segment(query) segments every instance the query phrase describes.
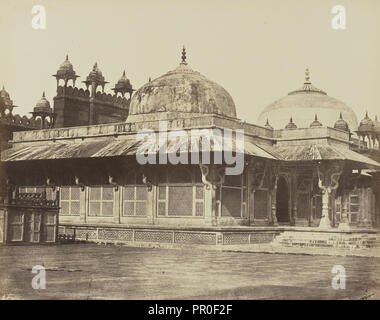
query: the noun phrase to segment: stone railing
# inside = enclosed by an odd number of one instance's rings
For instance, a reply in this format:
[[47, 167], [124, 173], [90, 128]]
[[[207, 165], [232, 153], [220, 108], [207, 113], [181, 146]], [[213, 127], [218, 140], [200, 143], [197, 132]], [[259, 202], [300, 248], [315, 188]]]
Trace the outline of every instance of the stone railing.
[[146, 119], [135, 122], [126, 122], [75, 127], [64, 128], [48, 129], [33, 131], [15, 132], [13, 136], [13, 142], [40, 141], [47, 140], [70, 139], [99, 136], [110, 136], [114, 135], [135, 133], [140, 130], [149, 128], [149, 129], [159, 131], [159, 121], [167, 121], [167, 130], [180, 129], [215, 128], [244, 129], [245, 134], [254, 135], [265, 138], [271, 139], [273, 134], [273, 130], [243, 122], [237, 119], [231, 119], [216, 115], [206, 115], [192, 114], [192, 117], [173, 118], [169, 117], [158, 120]]

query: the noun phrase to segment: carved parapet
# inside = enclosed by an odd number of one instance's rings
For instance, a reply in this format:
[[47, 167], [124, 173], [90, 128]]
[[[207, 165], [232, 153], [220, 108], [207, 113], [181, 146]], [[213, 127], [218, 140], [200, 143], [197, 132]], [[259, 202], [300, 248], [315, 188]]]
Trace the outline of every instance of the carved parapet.
[[115, 95], [105, 93], [101, 92], [98, 91], [95, 96], [95, 102], [102, 103], [112, 104], [115, 107], [126, 109], [129, 105], [130, 99], [129, 99]]
[[80, 88], [69, 86], [68, 87], [62, 86], [58, 86], [57, 89], [57, 93], [56, 97], [71, 96], [71, 97], [84, 98], [89, 98], [90, 96], [90, 92], [91, 91]]
[[[94, 99], [94, 103], [111, 105], [116, 108], [126, 109], [129, 107], [130, 99], [123, 97], [118, 96], [114, 94], [111, 94], [98, 91], [95, 95]], [[80, 88], [69, 86], [68, 87], [62, 86], [58, 86], [57, 89], [57, 94], [55, 98], [60, 98], [69, 97], [74, 99], [87, 100], [89, 101], [90, 97], [90, 91], [87, 89]]]
[[31, 206], [36, 207], [51, 207], [58, 208], [59, 204], [59, 200], [49, 200], [46, 198], [46, 194], [47, 193], [44, 192], [40, 193], [18, 193], [11, 199], [10, 204], [11, 205]]
[[[28, 129], [32, 130], [35, 129], [39, 129], [41, 126], [41, 118], [35, 119], [32, 117], [28, 118], [27, 116], [23, 116], [16, 114], [17, 115], [10, 114], [6, 114], [8, 115], [0, 115], [0, 123], [4, 125], [8, 125], [18, 127], [20, 127], [24, 129]], [[45, 120], [45, 123], [48, 124], [47, 120]]]

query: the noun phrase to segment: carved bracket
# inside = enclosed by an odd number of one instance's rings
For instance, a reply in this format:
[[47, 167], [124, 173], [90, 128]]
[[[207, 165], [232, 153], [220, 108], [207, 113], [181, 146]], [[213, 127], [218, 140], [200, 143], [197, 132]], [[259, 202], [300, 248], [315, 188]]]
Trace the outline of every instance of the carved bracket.
[[51, 187], [52, 189], [52, 191], [58, 191], [59, 189], [60, 188], [56, 186], [54, 182], [51, 181], [50, 177], [47, 177], [46, 180], [46, 185], [47, 187]]
[[145, 174], [143, 173], [142, 181], [143, 183], [147, 188], [148, 192], [151, 192], [152, 190], [152, 184], [151, 182]]
[[109, 175], [108, 178], [108, 180], [109, 184], [113, 185], [115, 189], [115, 191], [118, 191], [119, 189], [119, 185], [116, 181], [115, 183], [114, 177], [113, 177]]
[[211, 187], [215, 190], [224, 183], [225, 177], [225, 168], [223, 167], [217, 167], [214, 165], [212, 166], [203, 164], [199, 164], [202, 176], [202, 181], [206, 186], [206, 190], [210, 190]]
[[81, 188], [81, 191], [84, 191], [85, 189], [85, 185], [82, 183], [80, 181], [78, 176], [75, 176], [75, 184]]
[[331, 191], [335, 190], [338, 188], [339, 184], [339, 179], [343, 171], [343, 169], [342, 165], [337, 164], [333, 164], [323, 163], [317, 166], [318, 181], [318, 185], [320, 189], [321, 189], [325, 192], [331, 193]]

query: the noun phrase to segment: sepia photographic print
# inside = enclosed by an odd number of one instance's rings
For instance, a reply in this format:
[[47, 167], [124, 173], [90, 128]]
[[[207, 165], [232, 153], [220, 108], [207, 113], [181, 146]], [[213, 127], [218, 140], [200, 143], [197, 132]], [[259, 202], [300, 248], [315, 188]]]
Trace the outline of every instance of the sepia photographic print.
[[[226, 320], [239, 308], [232, 303], [237, 300], [378, 300], [380, 296], [380, 106], [379, 98], [380, 50], [380, 2], [376, 0], [351, 1], [259, 0], [224, 1], [220, 0], [115, 0], [109, 1], [8, 0], [0, 2], [0, 137], [0, 300], [148, 300], [137, 319], [176, 318], [225, 315]], [[196, 301], [189, 308], [172, 300]]]

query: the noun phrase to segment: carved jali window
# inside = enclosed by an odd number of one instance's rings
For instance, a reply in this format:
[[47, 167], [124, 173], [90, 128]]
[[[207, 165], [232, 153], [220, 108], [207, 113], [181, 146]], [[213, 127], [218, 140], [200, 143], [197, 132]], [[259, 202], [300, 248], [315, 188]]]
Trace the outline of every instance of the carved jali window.
[[199, 168], [195, 166], [175, 166], [169, 169], [165, 168], [159, 170], [157, 194], [157, 215], [161, 217], [204, 217], [204, 186], [202, 182]]
[[63, 215], [72, 215], [76, 216], [80, 214], [80, 191], [81, 193], [80, 187], [74, 186], [63, 186], [61, 187], [60, 188], [60, 214]]
[[89, 216], [113, 216], [114, 200], [114, 186], [90, 186], [89, 189]]
[[217, 202], [221, 204], [221, 206], [219, 214], [223, 217], [234, 217], [239, 218], [245, 215], [247, 205], [247, 176], [244, 172], [242, 175], [226, 175], [222, 186], [217, 189], [216, 196]]
[[147, 186], [143, 184], [142, 178], [142, 174], [138, 173], [138, 174], [133, 173], [127, 177], [126, 183], [123, 187], [123, 216], [147, 216], [147, 210], [148, 202], [147, 204], [148, 196], [148, 190]]

